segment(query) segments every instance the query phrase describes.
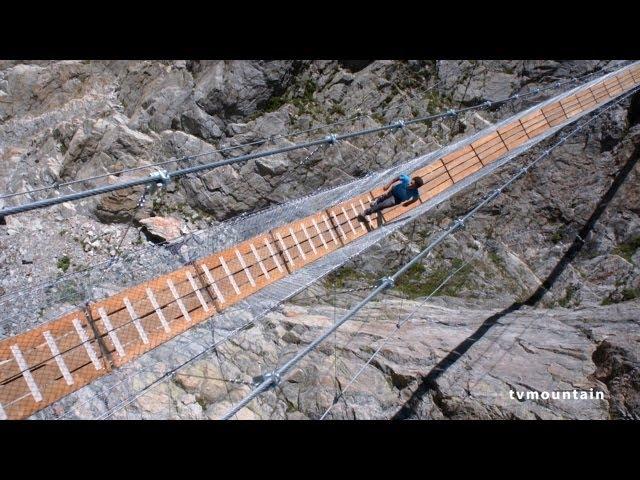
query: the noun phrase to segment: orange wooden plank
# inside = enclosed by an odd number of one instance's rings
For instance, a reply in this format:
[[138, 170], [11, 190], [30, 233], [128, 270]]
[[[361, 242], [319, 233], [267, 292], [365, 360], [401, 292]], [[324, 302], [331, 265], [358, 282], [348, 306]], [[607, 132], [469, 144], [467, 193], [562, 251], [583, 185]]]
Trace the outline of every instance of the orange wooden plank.
[[622, 93], [624, 90], [622, 86], [615, 75], [603, 82], [605, 87], [608, 92], [610, 97], [615, 97]]
[[547, 121], [552, 127], [560, 124], [564, 122], [567, 118], [563, 111], [561, 107], [560, 102], [555, 102], [541, 109]]
[[524, 127], [527, 134], [532, 138], [542, 133], [550, 128], [550, 126], [546, 118], [543, 114], [542, 111], [538, 110], [522, 118], [521, 121]]
[[581, 91], [576, 93], [576, 97], [578, 100], [583, 110], [587, 110], [593, 107], [598, 103], [593, 93], [588, 89]]
[[570, 118], [581, 113], [583, 109], [576, 95], [572, 95], [565, 98], [560, 101], [560, 103], [566, 116]]

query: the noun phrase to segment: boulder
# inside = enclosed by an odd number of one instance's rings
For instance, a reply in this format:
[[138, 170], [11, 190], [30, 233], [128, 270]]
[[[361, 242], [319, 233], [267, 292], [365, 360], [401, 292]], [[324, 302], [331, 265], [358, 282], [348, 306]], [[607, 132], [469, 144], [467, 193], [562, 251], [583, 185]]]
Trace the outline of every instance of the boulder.
[[161, 217], [157, 216], [140, 219], [139, 221], [144, 227], [143, 231], [149, 239], [155, 242], [159, 242], [170, 241], [181, 236], [183, 232], [183, 224], [181, 220], [171, 217]]

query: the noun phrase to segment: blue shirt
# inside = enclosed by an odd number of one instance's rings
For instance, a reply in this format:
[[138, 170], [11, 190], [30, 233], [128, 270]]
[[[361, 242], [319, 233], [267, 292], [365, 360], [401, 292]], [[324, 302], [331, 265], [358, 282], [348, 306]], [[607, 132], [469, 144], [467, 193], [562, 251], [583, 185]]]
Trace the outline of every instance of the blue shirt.
[[391, 191], [397, 204], [411, 199], [415, 199], [419, 198], [419, 193], [418, 189], [412, 188], [407, 188], [411, 182], [410, 176], [404, 174], [399, 176], [400, 183], [394, 186]]

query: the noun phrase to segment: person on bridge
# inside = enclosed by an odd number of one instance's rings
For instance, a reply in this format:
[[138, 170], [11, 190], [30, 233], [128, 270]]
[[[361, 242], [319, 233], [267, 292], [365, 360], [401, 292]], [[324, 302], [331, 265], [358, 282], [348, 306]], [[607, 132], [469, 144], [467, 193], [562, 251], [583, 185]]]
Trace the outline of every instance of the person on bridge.
[[[419, 200], [419, 189], [424, 183], [421, 177], [417, 176], [410, 178], [407, 174], [402, 174], [383, 187], [387, 191], [382, 195], [375, 199], [371, 206], [358, 216], [358, 221], [367, 222], [366, 216], [382, 211], [384, 209], [403, 203], [403, 206], [407, 206]], [[399, 183], [394, 186], [395, 182], [401, 182]]]

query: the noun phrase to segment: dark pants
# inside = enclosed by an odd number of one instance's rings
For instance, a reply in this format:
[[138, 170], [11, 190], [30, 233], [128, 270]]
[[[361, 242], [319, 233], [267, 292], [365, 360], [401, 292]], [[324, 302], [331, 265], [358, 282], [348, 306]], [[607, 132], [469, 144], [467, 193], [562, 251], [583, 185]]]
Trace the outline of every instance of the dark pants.
[[386, 208], [394, 206], [397, 202], [393, 196], [387, 197], [382, 196], [377, 198], [373, 203], [364, 213], [365, 216], [374, 213], [378, 212]]

